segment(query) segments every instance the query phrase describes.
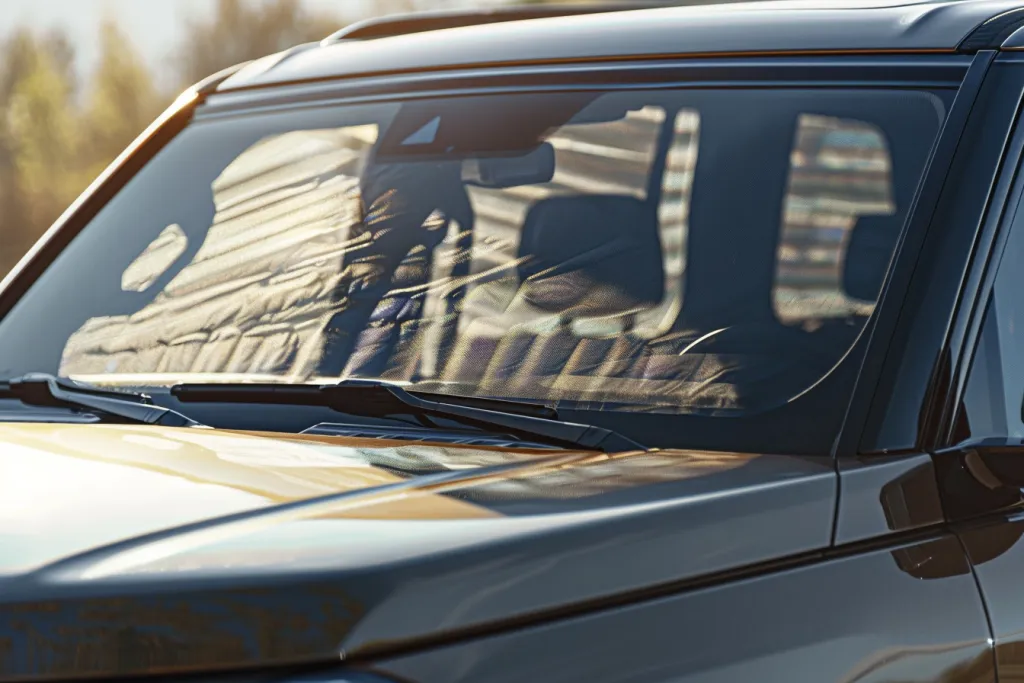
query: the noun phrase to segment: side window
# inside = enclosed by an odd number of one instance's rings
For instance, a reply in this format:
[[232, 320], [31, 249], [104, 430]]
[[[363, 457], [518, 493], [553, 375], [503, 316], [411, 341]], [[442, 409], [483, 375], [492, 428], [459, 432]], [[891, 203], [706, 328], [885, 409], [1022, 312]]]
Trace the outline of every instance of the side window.
[[1018, 214], [1001, 257], [992, 293], [986, 307], [982, 329], [974, 354], [962, 404], [958, 428], [959, 437], [1024, 437], [1024, 313], [1024, 299], [1021, 295], [1024, 286], [1024, 219]]

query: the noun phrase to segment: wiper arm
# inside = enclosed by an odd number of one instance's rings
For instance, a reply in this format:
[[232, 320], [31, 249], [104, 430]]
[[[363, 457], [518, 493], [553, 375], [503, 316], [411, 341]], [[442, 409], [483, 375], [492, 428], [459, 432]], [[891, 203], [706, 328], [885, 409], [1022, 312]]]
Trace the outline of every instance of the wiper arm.
[[202, 425], [175, 411], [152, 404], [149, 396], [139, 393], [106, 391], [43, 373], [34, 373], [11, 379], [0, 385], [0, 398], [15, 398], [28, 405], [84, 408], [90, 411], [129, 422], [142, 424], [175, 427], [196, 427]]
[[437, 394], [418, 395], [393, 384], [371, 380], [347, 380], [336, 384], [318, 385], [247, 384], [180, 384], [171, 388], [171, 394], [183, 402], [268, 403], [310, 405], [327, 407], [342, 413], [366, 417], [383, 418], [405, 415], [420, 418], [440, 417], [488, 431], [502, 430], [517, 438], [563, 447], [610, 452], [645, 449], [643, 445], [613, 431], [596, 426], [560, 421], [552, 409], [532, 404], [494, 399], [473, 399], [475, 406], [460, 397], [448, 397]]

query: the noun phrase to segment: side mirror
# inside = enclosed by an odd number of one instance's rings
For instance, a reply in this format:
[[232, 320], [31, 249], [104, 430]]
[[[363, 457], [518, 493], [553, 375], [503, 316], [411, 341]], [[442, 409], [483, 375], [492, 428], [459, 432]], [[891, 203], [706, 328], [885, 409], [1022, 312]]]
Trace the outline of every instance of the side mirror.
[[987, 439], [963, 443], [958, 446], [936, 452], [934, 456], [936, 476], [947, 514], [955, 518], [967, 518], [1018, 505], [1024, 501], [1024, 445], [1012, 443], [1013, 439]]
[[1024, 443], [1019, 439], [1006, 439], [983, 440], [965, 445], [957, 449], [962, 455], [964, 465], [976, 480], [988, 488], [994, 490], [1001, 488], [1016, 489], [1024, 488]]
[[466, 159], [462, 164], [462, 178], [464, 183], [489, 188], [501, 188], [550, 182], [553, 177], [555, 168], [555, 157], [553, 145], [545, 141], [530, 153], [518, 156], [504, 156]]
[[896, 532], [928, 525], [943, 518], [942, 504], [936, 489], [936, 480], [934, 468], [929, 464], [913, 468], [901, 476], [889, 481], [881, 488], [880, 501], [889, 529]]
[[[880, 502], [890, 531], [899, 531], [929, 524], [942, 517], [942, 508], [935, 485], [935, 471], [929, 463], [910, 470], [901, 476], [886, 483], [880, 491]], [[891, 554], [900, 570], [917, 579], [937, 579], [970, 573], [970, 568], [963, 555], [962, 549], [955, 538], [943, 537], [930, 542], [911, 544], [891, 550]]]
[[[996, 474], [990, 473], [976, 451], [943, 451], [935, 456], [935, 468], [930, 465], [916, 468], [882, 487], [881, 502], [890, 529], [895, 531], [930, 523], [941, 511], [943, 504], [956, 517], [970, 516], [983, 509], [1011, 504], [1021, 498], [1019, 489], [999, 484]], [[964, 557], [960, 542], [951, 536], [943, 536], [933, 541], [908, 545], [891, 551], [894, 559], [901, 570], [917, 579], [935, 579], [970, 573], [970, 568]], [[978, 564], [992, 560], [1004, 554], [1020, 540], [1022, 525], [1000, 525], [996, 531], [977, 536], [970, 549], [972, 561]], [[1013, 466], [1017, 472], [1024, 473], [1024, 448], [1018, 448], [1015, 457], [1020, 464]], [[994, 460], [1002, 460], [1005, 467], [1007, 461], [998, 455]]]

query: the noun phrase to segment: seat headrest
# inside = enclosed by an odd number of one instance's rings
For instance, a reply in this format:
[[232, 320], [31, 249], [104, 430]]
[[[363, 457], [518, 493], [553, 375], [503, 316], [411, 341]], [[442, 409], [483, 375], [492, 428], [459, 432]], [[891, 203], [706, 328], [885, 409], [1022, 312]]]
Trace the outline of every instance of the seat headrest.
[[520, 294], [531, 304], [546, 311], [566, 314], [574, 317], [623, 314], [659, 305], [664, 295], [664, 270], [656, 207], [633, 197], [609, 195], [582, 195], [550, 198], [536, 202], [528, 212], [524, 223], [519, 250]]
[[852, 230], [848, 242], [843, 266], [842, 285], [846, 294], [852, 298], [874, 302], [878, 297], [898, 240], [900, 236], [903, 216], [893, 215], [859, 217]]

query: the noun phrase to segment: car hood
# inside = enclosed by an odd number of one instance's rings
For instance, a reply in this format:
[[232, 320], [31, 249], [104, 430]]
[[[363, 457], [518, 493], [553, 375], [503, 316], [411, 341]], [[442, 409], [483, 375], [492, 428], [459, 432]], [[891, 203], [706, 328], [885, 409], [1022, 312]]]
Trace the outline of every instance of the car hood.
[[358, 658], [547, 616], [730, 569], [822, 547], [829, 542], [835, 494], [834, 472], [828, 462], [776, 455], [652, 451], [615, 454], [473, 447], [331, 437], [110, 425], [0, 424], [0, 681], [179, 672]]

